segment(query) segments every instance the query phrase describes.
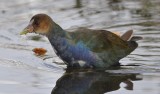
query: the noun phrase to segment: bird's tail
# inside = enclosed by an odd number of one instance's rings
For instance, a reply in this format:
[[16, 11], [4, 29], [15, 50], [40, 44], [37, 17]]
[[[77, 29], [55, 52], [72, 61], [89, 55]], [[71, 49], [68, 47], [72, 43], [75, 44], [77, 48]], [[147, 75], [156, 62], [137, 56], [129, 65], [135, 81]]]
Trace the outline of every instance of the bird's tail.
[[137, 41], [143, 39], [141, 36], [133, 36], [133, 30], [129, 30], [125, 32], [121, 37], [124, 41]]
[[131, 39], [133, 32], [133, 30], [129, 30], [125, 32], [121, 37], [121, 39], [124, 39], [122, 40], [127, 41]]

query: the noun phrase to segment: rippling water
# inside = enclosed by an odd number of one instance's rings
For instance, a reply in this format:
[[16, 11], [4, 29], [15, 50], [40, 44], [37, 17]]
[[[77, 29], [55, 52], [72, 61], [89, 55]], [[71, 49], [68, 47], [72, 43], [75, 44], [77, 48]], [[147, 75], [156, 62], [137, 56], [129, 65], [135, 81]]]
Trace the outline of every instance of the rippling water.
[[[50, 94], [52, 91], [52, 94], [74, 94], [77, 92], [76, 94], [105, 94], [103, 93], [112, 94], [160, 94], [160, 49], [159, 51], [160, 45], [160, 4], [160, 0], [27, 0], [1, 0], [0, 5], [0, 94]], [[135, 65], [133, 66], [123, 66], [117, 69], [111, 69], [104, 72], [99, 72], [85, 71], [77, 72], [79, 71], [69, 72], [64, 70], [65, 66], [60, 63], [51, 63], [54, 62], [62, 62], [54, 53], [51, 46], [46, 38], [42, 36], [38, 37], [38, 41], [34, 39], [39, 35], [33, 34], [29, 34], [26, 36], [20, 36], [19, 33], [28, 23], [30, 19], [33, 15], [39, 13], [45, 13], [51, 16], [55, 22], [56, 22], [65, 29], [67, 29], [79, 26], [83, 27], [105, 29], [112, 31], [119, 31], [122, 33], [129, 29], [133, 29], [135, 35], [139, 35], [145, 38], [139, 42], [139, 47], [130, 55], [120, 61], [122, 65]], [[36, 47], [42, 47], [48, 50], [47, 54], [55, 57], [47, 60], [43, 60], [42, 57], [38, 57], [33, 54], [32, 49]]]

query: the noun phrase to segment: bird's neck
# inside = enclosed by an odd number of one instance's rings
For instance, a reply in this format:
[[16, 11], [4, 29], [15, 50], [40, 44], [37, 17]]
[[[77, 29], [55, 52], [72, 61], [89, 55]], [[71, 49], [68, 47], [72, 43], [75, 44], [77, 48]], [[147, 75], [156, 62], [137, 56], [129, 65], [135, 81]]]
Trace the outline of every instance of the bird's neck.
[[53, 23], [50, 27], [49, 31], [47, 35], [48, 38], [59, 37], [65, 37], [67, 34], [68, 33], [64, 31], [66, 30], [64, 30], [57, 24], [53, 22]]
[[50, 29], [49, 33], [46, 35], [48, 38], [50, 42], [54, 49], [58, 52], [62, 52], [66, 49], [63, 49], [67, 47], [65, 46], [68, 46], [68, 41], [67, 40], [69, 36], [68, 32], [67, 32], [61, 28], [58, 24], [55, 23]]

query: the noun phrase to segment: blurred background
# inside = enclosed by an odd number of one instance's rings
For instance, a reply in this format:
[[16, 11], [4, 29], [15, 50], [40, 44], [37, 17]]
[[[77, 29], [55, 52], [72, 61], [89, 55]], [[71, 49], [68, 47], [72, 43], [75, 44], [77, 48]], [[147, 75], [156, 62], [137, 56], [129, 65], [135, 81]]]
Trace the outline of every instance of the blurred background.
[[[45, 13], [52, 17], [52, 19], [64, 29], [68, 29], [78, 27], [84, 27], [96, 29], [103, 29], [113, 31], [118, 31], [122, 33], [130, 29], [134, 29], [134, 34], [144, 37], [144, 39], [138, 42], [139, 46], [133, 53], [120, 61], [121, 65], [136, 65], [134, 66], [124, 66], [119, 69], [107, 70], [106, 69], [106, 73], [112, 73], [108, 75], [108, 76], [104, 74], [96, 76], [95, 77], [96, 73], [91, 76], [85, 73], [82, 82], [87, 78], [84, 77], [89, 77], [91, 81], [99, 82], [99, 86], [97, 85], [97, 89], [104, 85], [98, 81], [94, 79], [100, 79], [105, 82], [110, 81], [115, 82], [114, 77], [120, 82], [116, 83], [110, 83], [114, 86], [110, 88], [110, 85], [105, 86], [103, 92], [95, 91], [95, 94], [101, 94], [105, 93], [114, 94], [160, 94], [160, 38], [160, 0], [0, 0], [0, 94], [50, 94], [52, 90], [52, 94], [74, 94], [76, 93], [67, 93], [67, 91], [62, 93], [54, 93], [58, 91], [62, 91], [62, 89], [55, 89], [56, 82], [59, 78], [64, 79], [73, 84], [65, 75], [65, 65], [63, 65], [61, 60], [55, 55], [49, 42], [44, 36], [40, 36], [35, 34], [29, 34], [26, 36], [20, 36], [19, 33], [27, 25], [30, 20], [32, 16], [38, 13]], [[32, 49], [37, 47], [41, 47], [48, 50], [47, 54], [53, 56], [53, 58], [47, 60], [43, 60], [42, 57], [38, 57], [33, 54]], [[93, 88], [88, 85], [79, 90], [82, 92], [76, 94], [94, 94], [92, 93], [83, 93], [86, 91], [90, 92]], [[132, 76], [116, 75], [119, 74], [134, 74], [136, 79], [132, 79], [131, 80]], [[131, 86], [133, 88], [127, 89], [125, 85]], [[69, 90], [73, 91], [76, 88], [70, 87]], [[53, 63], [54, 62], [61, 62], [61, 64]], [[125, 80], [117, 79], [119, 78], [125, 78]], [[128, 78], [131, 84], [128, 84]], [[114, 85], [119, 87], [115, 89]], [[86, 81], [90, 84], [92, 82]], [[72, 74], [71, 77], [75, 75], [75, 74]], [[92, 88], [91, 90], [86, 88]], [[76, 75], [81, 75], [78, 73]], [[79, 76], [74, 77], [79, 78]], [[108, 86], [109, 88], [107, 92]]]

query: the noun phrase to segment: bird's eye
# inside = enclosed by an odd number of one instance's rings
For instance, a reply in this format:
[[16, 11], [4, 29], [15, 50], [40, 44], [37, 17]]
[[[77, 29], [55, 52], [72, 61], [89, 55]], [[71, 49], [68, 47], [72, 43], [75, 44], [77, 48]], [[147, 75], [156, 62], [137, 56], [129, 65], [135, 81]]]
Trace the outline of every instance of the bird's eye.
[[33, 23], [37, 26], [39, 26], [39, 22], [37, 21], [36, 21]]

